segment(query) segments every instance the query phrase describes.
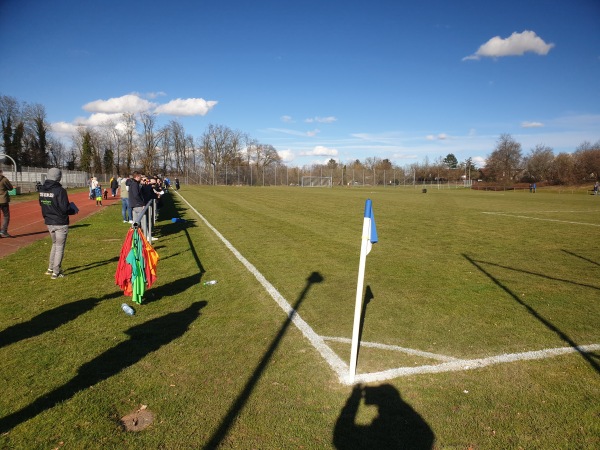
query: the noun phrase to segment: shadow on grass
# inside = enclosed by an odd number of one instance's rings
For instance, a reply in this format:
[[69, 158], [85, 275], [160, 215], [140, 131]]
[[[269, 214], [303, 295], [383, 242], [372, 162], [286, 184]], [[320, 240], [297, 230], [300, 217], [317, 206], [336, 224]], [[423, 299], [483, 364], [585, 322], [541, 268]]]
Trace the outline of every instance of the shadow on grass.
[[361, 315], [359, 328], [356, 360], [358, 361], [360, 350], [360, 342], [362, 341], [362, 337], [364, 326], [365, 319], [366, 315], [367, 306], [374, 297], [373, 293], [369, 285], [367, 285], [362, 305]]
[[129, 328], [126, 332], [131, 338], [108, 350], [79, 368], [77, 375], [65, 384], [51, 392], [40, 397], [29, 405], [0, 419], [0, 433], [4, 433], [21, 423], [33, 418], [39, 414], [72, 397], [78, 392], [91, 387], [117, 374], [126, 368], [133, 365], [149, 354], [183, 335], [200, 314], [200, 310], [206, 305], [207, 301], [200, 301], [192, 304], [183, 311], [171, 313], [166, 315]]
[[[522, 269], [517, 269], [513, 267], [506, 266], [490, 262], [484, 261], [478, 261], [484, 264], [497, 267], [508, 270], [527, 274], [546, 279], [565, 283], [592, 289], [600, 290], [600, 286], [596, 286], [588, 284], [581, 283], [569, 280], [553, 277], [547, 275]], [[580, 256], [571, 253], [571, 255], [581, 258]], [[471, 262], [472, 262], [466, 255], [465, 257]], [[588, 259], [582, 258], [583, 259], [590, 262]]]
[[152, 288], [147, 290], [143, 298], [143, 304], [151, 303], [165, 297], [174, 296], [185, 291], [191, 287], [199, 284], [201, 279], [201, 273], [193, 274], [187, 277], [183, 278], [161, 285]]
[[[529, 305], [491, 274], [483, 268], [481, 264], [487, 264], [498, 267], [506, 268], [496, 264], [477, 261], [465, 254], [463, 254], [464, 258], [466, 259], [474, 266], [485, 275], [519, 304], [525, 308], [533, 317], [557, 335], [565, 342], [577, 351], [581, 356], [596, 372], [600, 374], [600, 366], [597, 361], [594, 360], [598, 358], [596, 354], [591, 354], [581, 349], [577, 343], [570, 338], [567, 334], [557, 327], [551, 322], [545, 318]], [[517, 269], [505, 267], [508, 269], [515, 270]], [[526, 274], [531, 272], [522, 271]]]
[[286, 320], [282, 325], [279, 331], [271, 343], [260, 362], [248, 380], [244, 388], [230, 408], [219, 426], [203, 449], [216, 449], [227, 435], [229, 429], [244, 407], [252, 392], [256, 384], [259, 380], [278, 346], [281, 340], [284, 336], [293, 319], [296, 312], [303, 301], [312, 285], [323, 281], [324, 279], [318, 272], [314, 272], [306, 279], [306, 284], [292, 308]]
[[570, 251], [566, 250], [563, 249], [562, 252], [580, 259], [594, 265], [599, 266], [600, 266], [600, 263], [597, 262], [582, 256]]
[[180, 222], [171, 222], [173, 218], [177, 219], [181, 218], [182, 213], [186, 211], [185, 208], [181, 208], [179, 200], [173, 196], [175, 195], [171, 193], [162, 197], [163, 201], [162, 207], [160, 208], [159, 215], [160, 219], [169, 221], [165, 224], [159, 226], [158, 229], [161, 237], [165, 237], [172, 234], [176, 234], [185, 229], [191, 227], [196, 227], [196, 220], [187, 220]]
[[41, 335], [46, 332], [51, 331], [75, 319], [79, 316], [91, 310], [102, 301], [112, 299], [122, 295], [119, 291], [99, 298], [92, 297], [61, 305], [55, 308], [45, 311], [28, 321], [11, 326], [0, 332], [0, 348], [7, 346], [22, 340]]
[[[435, 436], [429, 425], [410, 405], [403, 401], [398, 391], [391, 385], [386, 384], [374, 387], [355, 385], [334, 427], [333, 440], [334, 447], [341, 450], [352, 449], [406, 449], [421, 450], [432, 449]], [[376, 407], [378, 414], [369, 425], [358, 425], [356, 420], [361, 401], [365, 401], [363, 407]]]
[[116, 256], [112, 258], [100, 261], [96, 261], [86, 264], [69, 268], [66, 272], [69, 274], [73, 274], [97, 268], [113, 262], [118, 262], [120, 257]]
[[36, 232], [17, 234], [16, 234], [11, 235], [15, 238], [29, 236], [37, 235], [42, 234], [48, 234], [48, 231], [38, 231], [40, 232]]

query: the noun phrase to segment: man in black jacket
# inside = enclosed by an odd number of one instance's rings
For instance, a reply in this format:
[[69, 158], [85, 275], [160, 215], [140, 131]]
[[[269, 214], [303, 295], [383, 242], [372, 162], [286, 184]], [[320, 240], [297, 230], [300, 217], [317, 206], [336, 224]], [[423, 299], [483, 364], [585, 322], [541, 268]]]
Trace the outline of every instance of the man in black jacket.
[[64, 254], [64, 249], [68, 233], [69, 220], [68, 216], [76, 213], [69, 201], [67, 193], [60, 183], [62, 172], [57, 168], [50, 168], [48, 172], [46, 180], [42, 186], [39, 193], [39, 202], [41, 207], [41, 211], [52, 239], [52, 246], [49, 259], [49, 265], [46, 274], [55, 279], [64, 277], [62, 270], [62, 261]]

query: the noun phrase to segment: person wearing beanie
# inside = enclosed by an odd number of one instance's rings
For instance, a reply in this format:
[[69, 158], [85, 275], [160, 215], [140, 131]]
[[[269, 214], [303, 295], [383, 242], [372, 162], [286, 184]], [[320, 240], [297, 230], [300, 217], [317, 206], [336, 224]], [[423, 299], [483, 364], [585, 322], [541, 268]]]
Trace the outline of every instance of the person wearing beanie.
[[48, 269], [45, 273], [55, 279], [64, 277], [62, 270], [62, 262], [64, 254], [64, 250], [68, 234], [69, 216], [76, 213], [69, 201], [67, 193], [60, 183], [62, 176], [61, 170], [57, 168], [52, 168], [48, 170], [46, 179], [39, 192], [39, 201], [43, 217], [46, 224], [52, 240], [52, 245], [50, 253]]
[[0, 211], [2, 218], [0, 229], [0, 238], [5, 238], [12, 237], [8, 232], [8, 227], [10, 219], [9, 203], [10, 201], [9, 191], [13, 190], [13, 187], [9, 180], [3, 174], [2, 168], [0, 170]]

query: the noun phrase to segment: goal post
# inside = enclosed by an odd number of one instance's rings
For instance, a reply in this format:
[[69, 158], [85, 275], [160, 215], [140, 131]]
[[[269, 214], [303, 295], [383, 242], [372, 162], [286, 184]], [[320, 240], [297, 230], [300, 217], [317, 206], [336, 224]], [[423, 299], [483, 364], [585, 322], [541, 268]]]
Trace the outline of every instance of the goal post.
[[332, 187], [332, 177], [302, 176], [302, 180], [301, 187]]

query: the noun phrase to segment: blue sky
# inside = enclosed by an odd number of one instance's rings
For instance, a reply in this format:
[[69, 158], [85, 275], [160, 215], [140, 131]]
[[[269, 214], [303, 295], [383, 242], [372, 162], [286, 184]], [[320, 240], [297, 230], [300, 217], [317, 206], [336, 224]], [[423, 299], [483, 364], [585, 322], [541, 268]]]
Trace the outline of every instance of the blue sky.
[[497, 2], [454, 0], [382, 1], [184, 0], [159, 1], [1, 0], [0, 5], [0, 94], [43, 105], [55, 133], [65, 136], [79, 123], [94, 125], [115, 114], [145, 110], [157, 112], [159, 124], [177, 118], [191, 136], [200, 137], [210, 122], [243, 131], [262, 143], [273, 145], [288, 164], [298, 166], [335, 159], [343, 163], [369, 157], [387, 158], [401, 166], [454, 154], [461, 162], [470, 156], [480, 162], [493, 151], [499, 136], [506, 132], [522, 144], [524, 155], [540, 143], [560, 152], [573, 152], [581, 143], [600, 141], [600, 0], [508, 0]]

